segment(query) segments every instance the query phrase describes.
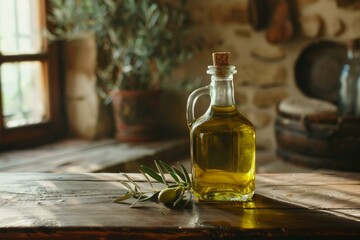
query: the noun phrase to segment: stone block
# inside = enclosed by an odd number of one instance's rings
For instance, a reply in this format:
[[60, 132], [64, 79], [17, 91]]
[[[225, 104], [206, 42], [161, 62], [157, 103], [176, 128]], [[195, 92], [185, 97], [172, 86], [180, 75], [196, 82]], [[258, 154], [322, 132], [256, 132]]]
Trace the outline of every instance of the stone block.
[[236, 84], [256, 86], [260, 87], [279, 86], [285, 85], [287, 80], [287, 71], [285, 66], [281, 64], [277, 64], [255, 63], [254, 62], [239, 66], [238, 74], [237, 75]]
[[217, 1], [201, 0], [197, 0], [199, 1], [194, 1], [190, 3], [192, 19], [196, 24], [245, 24], [248, 22], [247, 17], [247, 6], [246, 1]]
[[234, 95], [235, 99], [235, 102], [239, 105], [243, 105], [247, 103], [247, 98], [248, 100], [247, 94], [239, 90], [235, 89]]
[[282, 99], [286, 98], [288, 95], [287, 91], [283, 88], [278, 87], [278, 88], [257, 89], [254, 91], [253, 100], [253, 104], [258, 107], [261, 108], [265, 108], [269, 107], [274, 106], [279, 103]]
[[354, 18], [350, 25], [350, 33], [351, 31], [352, 36], [356, 36], [359, 37], [360, 35], [360, 16], [355, 18]]
[[301, 31], [302, 33], [305, 37], [314, 38], [319, 37], [322, 33], [324, 26], [324, 21], [322, 17], [321, 16], [316, 14], [316, 15], [303, 16], [300, 20]]
[[279, 47], [268, 46], [264, 47], [257, 47], [251, 50], [251, 56], [257, 59], [265, 61], [278, 61], [282, 60], [286, 57], [286, 53], [283, 48]]
[[263, 110], [256, 110], [248, 108], [241, 109], [240, 107], [240, 112], [250, 121], [251, 121], [255, 128], [257, 129], [261, 129], [266, 127], [269, 126], [272, 120], [272, 116], [267, 112]]
[[332, 18], [329, 23], [329, 24], [326, 25], [327, 33], [329, 36], [336, 37], [340, 36], [346, 29], [346, 28], [345, 24], [343, 20], [339, 18]]

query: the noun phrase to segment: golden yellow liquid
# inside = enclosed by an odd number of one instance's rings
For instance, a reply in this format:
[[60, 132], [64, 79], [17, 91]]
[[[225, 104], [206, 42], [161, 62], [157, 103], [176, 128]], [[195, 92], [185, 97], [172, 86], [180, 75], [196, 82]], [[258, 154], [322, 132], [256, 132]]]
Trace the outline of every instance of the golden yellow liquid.
[[210, 111], [196, 121], [192, 126], [190, 135], [191, 139], [192, 175], [192, 187], [194, 195], [201, 201], [246, 201], [251, 199], [254, 193], [255, 187], [255, 130], [252, 124], [238, 112], [235, 106], [211, 106]]

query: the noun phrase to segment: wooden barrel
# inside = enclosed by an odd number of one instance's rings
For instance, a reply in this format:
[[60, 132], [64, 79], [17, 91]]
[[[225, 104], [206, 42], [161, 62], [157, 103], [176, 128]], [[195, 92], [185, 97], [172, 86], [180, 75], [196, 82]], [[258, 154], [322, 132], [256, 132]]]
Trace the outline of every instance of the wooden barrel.
[[303, 166], [315, 168], [322, 168], [352, 171], [360, 171], [360, 118], [353, 116], [340, 116], [337, 112], [337, 107], [326, 101], [302, 97], [300, 98], [289, 98], [282, 101], [277, 107], [277, 116], [275, 126], [275, 133], [277, 144], [277, 153], [283, 160]]

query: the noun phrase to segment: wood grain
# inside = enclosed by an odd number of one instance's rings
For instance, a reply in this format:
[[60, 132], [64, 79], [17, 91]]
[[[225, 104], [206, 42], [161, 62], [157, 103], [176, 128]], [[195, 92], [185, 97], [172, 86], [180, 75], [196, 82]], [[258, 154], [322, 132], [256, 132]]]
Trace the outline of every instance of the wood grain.
[[187, 138], [181, 138], [179, 139], [173, 139], [161, 140], [147, 143], [137, 144], [120, 143], [113, 139], [104, 139], [95, 141], [77, 140], [69, 140], [35, 149], [31, 149], [19, 151], [5, 152], [0, 154], [0, 172], [41, 172], [66, 173], [103, 172], [138, 171], [138, 166], [143, 163], [152, 164], [154, 159], [173, 159], [189, 154], [189, 143]]
[[[294, 237], [301, 238], [305, 237], [330, 238], [334, 237], [350, 239], [360, 237], [360, 179], [358, 174], [258, 174], [256, 194], [252, 202], [218, 204], [193, 202], [190, 209], [170, 209], [160, 204], [152, 203], [141, 204], [131, 209], [128, 204], [115, 204], [112, 200], [126, 192], [119, 180], [126, 180], [122, 175], [102, 173], [84, 174], [11, 173], [0, 173], [0, 239], [49, 239], [53, 238], [70, 239], [112, 239], [116, 237], [126, 237], [126, 239], [169, 239], [175, 236], [179, 239], [235, 239], [242, 235], [257, 239], [272, 239]], [[145, 188], [150, 188], [140, 174], [130, 174]]]

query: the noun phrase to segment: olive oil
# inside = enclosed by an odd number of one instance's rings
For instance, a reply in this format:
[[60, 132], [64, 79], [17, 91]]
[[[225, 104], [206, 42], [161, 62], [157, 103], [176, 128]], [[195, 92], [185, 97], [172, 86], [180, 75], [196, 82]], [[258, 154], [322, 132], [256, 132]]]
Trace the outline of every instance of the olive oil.
[[235, 106], [222, 107], [212, 106], [208, 116], [193, 125], [191, 130], [192, 140], [191, 138], [193, 156], [192, 163], [193, 191], [196, 197], [200, 200], [213, 201], [245, 201], [251, 199], [254, 192], [255, 184], [255, 132], [251, 123], [247, 120], [237, 111]]
[[[219, 66], [209, 66], [208, 73], [212, 74], [212, 81], [210, 85], [195, 91], [193, 96], [190, 95], [188, 105], [188, 121], [190, 129], [191, 158], [192, 162], [192, 190], [195, 196], [201, 201], [246, 201], [251, 199], [254, 193], [255, 187], [255, 130], [253, 126], [237, 109], [234, 101], [232, 75], [236, 72], [235, 67], [226, 64]], [[198, 119], [193, 120], [193, 111], [194, 99], [207, 92], [209, 92], [211, 99], [211, 103], [206, 113]]]

